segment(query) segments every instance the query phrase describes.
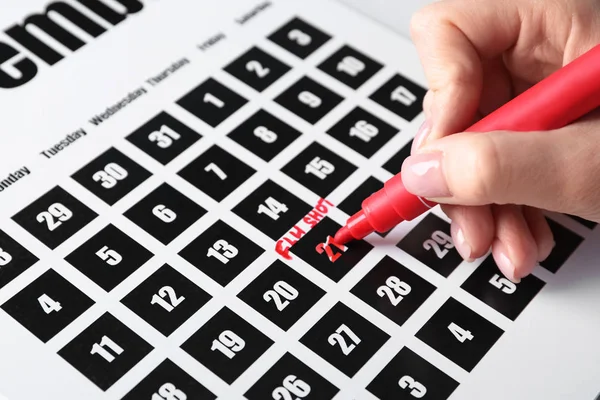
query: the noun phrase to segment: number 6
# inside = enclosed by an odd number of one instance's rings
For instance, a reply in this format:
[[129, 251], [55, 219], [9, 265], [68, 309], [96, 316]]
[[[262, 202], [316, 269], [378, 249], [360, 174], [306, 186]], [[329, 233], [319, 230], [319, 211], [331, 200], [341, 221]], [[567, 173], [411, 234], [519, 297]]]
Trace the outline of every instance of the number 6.
[[162, 221], [166, 223], [170, 223], [174, 221], [176, 219], [177, 215], [176, 213], [165, 206], [163, 205], [158, 205], [154, 207], [153, 211], [152, 211], [154, 215]]

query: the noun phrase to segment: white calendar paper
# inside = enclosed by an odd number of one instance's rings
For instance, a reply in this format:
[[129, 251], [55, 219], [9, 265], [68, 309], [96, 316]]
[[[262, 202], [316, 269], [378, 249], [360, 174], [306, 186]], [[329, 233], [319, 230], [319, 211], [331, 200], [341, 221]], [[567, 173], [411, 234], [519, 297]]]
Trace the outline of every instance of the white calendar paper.
[[121, 399], [131, 400], [260, 399], [594, 399], [600, 389], [598, 232], [594, 224], [564, 215], [548, 215], [557, 244], [550, 258], [517, 285], [503, 278], [490, 256], [470, 264], [462, 261], [453, 245], [448, 218], [437, 208], [414, 221], [344, 247], [327, 240], [360, 206], [361, 201], [399, 171], [423, 118], [421, 104], [427, 86], [412, 43], [334, 1], [63, 0], [54, 2], [27, 0], [3, 5], [0, 39], [0, 151], [0, 394], [10, 400]]

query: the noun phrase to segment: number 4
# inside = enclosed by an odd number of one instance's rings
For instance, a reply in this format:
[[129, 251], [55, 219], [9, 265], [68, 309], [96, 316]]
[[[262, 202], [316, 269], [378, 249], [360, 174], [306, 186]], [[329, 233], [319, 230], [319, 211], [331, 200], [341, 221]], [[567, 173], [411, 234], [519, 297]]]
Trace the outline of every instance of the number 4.
[[49, 314], [53, 312], [59, 312], [62, 308], [59, 302], [57, 302], [52, 299], [48, 296], [48, 295], [44, 294], [38, 298], [38, 301], [43, 310], [46, 314]]
[[460, 327], [456, 324], [455, 323], [451, 323], [448, 327], [448, 328], [452, 334], [456, 337], [459, 342], [463, 343], [467, 340], [471, 341], [474, 337], [471, 333], [471, 332]]

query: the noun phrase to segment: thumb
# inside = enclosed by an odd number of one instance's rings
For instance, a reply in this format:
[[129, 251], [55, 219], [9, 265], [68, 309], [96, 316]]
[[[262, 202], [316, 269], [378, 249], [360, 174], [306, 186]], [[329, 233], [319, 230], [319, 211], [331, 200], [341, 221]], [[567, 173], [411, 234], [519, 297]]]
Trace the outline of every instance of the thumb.
[[459, 133], [431, 142], [418, 153], [406, 159], [402, 168], [403, 182], [409, 192], [439, 203], [472, 206], [492, 204], [510, 204], [525, 205], [550, 211], [573, 214], [588, 219], [599, 221], [600, 215], [600, 159], [597, 155], [600, 151], [600, 143], [597, 139], [597, 133], [600, 129], [600, 119], [583, 121], [559, 130], [543, 132], [517, 132]]

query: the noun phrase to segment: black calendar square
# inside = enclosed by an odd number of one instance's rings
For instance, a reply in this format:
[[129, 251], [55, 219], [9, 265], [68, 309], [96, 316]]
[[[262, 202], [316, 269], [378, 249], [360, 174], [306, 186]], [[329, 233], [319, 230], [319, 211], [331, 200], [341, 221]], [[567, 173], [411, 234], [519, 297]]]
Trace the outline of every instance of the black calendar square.
[[210, 300], [211, 296], [205, 292], [190, 280], [168, 265], [164, 265], [120, 301], [126, 306], [164, 335], [169, 336]]
[[269, 162], [282, 151], [293, 143], [297, 139], [301, 136], [301, 133], [289, 125], [264, 110], [260, 110], [231, 132], [228, 137], [265, 161]]
[[105, 290], [109, 292], [144, 264], [152, 257], [152, 253], [136, 241], [125, 234], [113, 225], [108, 225], [64, 259]]
[[246, 99], [214, 79], [209, 78], [176, 102], [177, 104], [212, 127], [216, 127], [248, 102]]
[[145, 169], [113, 147], [99, 156], [75, 173], [71, 177], [91, 192], [109, 205], [113, 205], [149, 178], [151, 174]]
[[358, 212], [362, 209], [362, 202], [371, 195], [384, 187], [384, 183], [378, 179], [373, 177], [369, 177], [353, 192], [337, 206], [340, 209], [350, 216], [351, 216]]
[[386, 256], [350, 291], [355, 295], [375, 309], [399, 325], [403, 325], [431, 295], [437, 288], [390, 257]]
[[299, 340], [302, 343], [342, 372], [350, 377], [354, 376], [391, 337], [363, 317], [342, 303], [338, 303]]
[[209, 400], [213, 400], [217, 397], [169, 359], [163, 362], [147, 376], [141, 382], [122, 398], [122, 400], [137, 400], [141, 399], [156, 400], [184, 400], [188, 399]]
[[29, 251], [1, 230], [0, 231], [0, 289], [9, 283], [18, 276], [37, 262], [39, 259]]
[[327, 131], [327, 133], [365, 157], [370, 158], [400, 131], [399, 130], [363, 109], [364, 108], [357, 107], [335, 125]]
[[505, 278], [497, 266], [492, 256], [488, 256], [483, 262], [461, 286], [464, 290], [496, 310], [511, 320], [515, 320], [545, 285], [543, 281], [532, 275], [523, 278], [520, 283], [516, 284]]
[[503, 334], [503, 330], [498, 327], [454, 299], [450, 298], [417, 333], [415, 336], [456, 364], [467, 371], [471, 371], [489, 351]]
[[93, 323], [73, 340], [60, 350], [58, 354], [103, 391], [107, 390], [128, 372], [152, 351], [153, 347], [134, 332], [110, 314], [106, 313]]
[[186, 341], [181, 347], [199, 362], [208, 368], [227, 383], [231, 384], [273, 345], [273, 341], [260, 331], [245, 320], [227, 308], [223, 308]]
[[242, 218], [274, 240], [277, 240], [302, 219], [312, 208], [312, 207], [285, 189], [268, 179], [233, 209], [233, 212]]
[[291, 327], [324, 296], [325, 292], [309, 280], [282, 262], [277, 260], [244, 289], [237, 296], [280, 328], [287, 331]]
[[58, 186], [52, 189], [12, 217], [13, 220], [48, 247], [53, 250], [97, 217], [97, 214], [80, 201]]
[[167, 184], [162, 184], [143, 199], [123, 214], [128, 218], [165, 245], [169, 243], [178, 236], [206, 213], [204, 209]]
[[578, 222], [582, 225], [590, 229], [594, 229], [597, 225], [597, 223], [577, 216], [567, 214], [568, 217]]
[[412, 147], [413, 143], [413, 139], [404, 146], [404, 147], [388, 160], [383, 166], [384, 169], [391, 173], [395, 175], [401, 172], [403, 163], [411, 154]]
[[338, 94], [320, 84], [308, 77], [303, 77], [276, 98], [276, 102], [311, 124], [315, 124], [342, 102], [343, 98]]
[[132, 133], [126, 137], [127, 140], [160, 163], [166, 165], [199, 140], [202, 136], [179, 121], [166, 112], [161, 112]]
[[226, 67], [225, 71], [234, 76], [254, 89], [260, 92], [264, 90], [284, 75], [291, 69], [289, 66], [257, 47], [253, 47]]
[[94, 304], [90, 298], [56, 272], [50, 269], [0, 307], [38, 338], [45, 343], [70, 324]]
[[367, 387], [367, 390], [382, 400], [409, 400], [418, 399], [445, 400], [449, 398], [459, 385], [459, 383], [409, 349], [404, 347]]
[[370, 98], [397, 115], [409, 122], [415, 119], [423, 111], [423, 101], [426, 93], [426, 89], [401, 75], [396, 74], [379, 89], [372, 94]]
[[224, 222], [219, 220], [184, 248], [179, 255], [221, 285], [226, 286], [259, 257], [265, 251], [247, 237]]
[[331, 192], [351, 175], [357, 168], [357, 167], [327, 148], [316, 142], [313, 142], [297, 156], [281, 169], [281, 171], [323, 198], [327, 197]]
[[406, 235], [397, 246], [430, 268], [434, 270], [444, 277], [448, 277], [459, 265], [463, 260], [455, 248], [451, 237], [450, 224], [430, 212], [424, 218], [415, 228]]
[[261, 400], [273, 398], [283, 399], [296, 398], [300, 398], [308, 400], [323, 400], [332, 399], [340, 390], [308, 366], [289, 353], [287, 353], [282, 357], [243, 395], [250, 400]]
[[194, 186], [208, 195], [216, 201], [220, 202], [254, 174], [255, 170], [215, 144], [179, 172], [179, 175]]
[[331, 76], [348, 86], [354, 89], [358, 89], [384, 67], [383, 65], [348, 45], [345, 45], [321, 64], [319, 68]]
[[324, 218], [291, 248], [291, 252], [302, 259], [314, 268], [318, 270], [337, 283], [372, 250], [372, 245], [364, 241], [354, 241], [343, 246], [335, 244], [332, 238], [341, 226], [329, 218]]
[[[362, 210], [362, 202], [370, 196], [384, 187], [384, 183], [378, 179], [373, 177], [369, 177], [343, 201], [336, 207], [341, 210], [350, 216]], [[385, 237], [392, 231], [391, 230], [382, 233], [378, 232], [373, 232], [381, 237]]]
[[553, 234], [556, 245], [548, 258], [540, 263], [540, 265], [551, 272], [556, 273], [571, 256], [583, 241], [582, 237], [554, 221], [547, 218], [548, 223]]
[[299, 18], [294, 18], [269, 36], [270, 40], [300, 58], [305, 59], [330, 40], [331, 36], [321, 30]]

